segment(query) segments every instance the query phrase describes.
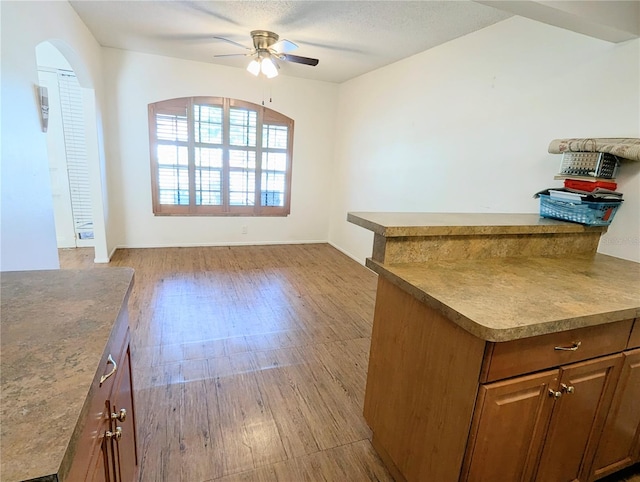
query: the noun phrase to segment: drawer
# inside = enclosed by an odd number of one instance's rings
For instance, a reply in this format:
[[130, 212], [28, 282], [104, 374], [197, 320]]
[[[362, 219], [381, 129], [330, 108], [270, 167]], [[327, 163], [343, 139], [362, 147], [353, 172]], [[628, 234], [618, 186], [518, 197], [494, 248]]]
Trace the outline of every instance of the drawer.
[[627, 347], [628, 349], [635, 348], [640, 348], [640, 318], [636, 318], [629, 340]]
[[633, 320], [626, 320], [618, 322], [577, 329], [506, 342], [494, 343], [487, 343], [480, 381], [484, 383], [572, 363], [579, 361], [623, 351], [627, 346]]

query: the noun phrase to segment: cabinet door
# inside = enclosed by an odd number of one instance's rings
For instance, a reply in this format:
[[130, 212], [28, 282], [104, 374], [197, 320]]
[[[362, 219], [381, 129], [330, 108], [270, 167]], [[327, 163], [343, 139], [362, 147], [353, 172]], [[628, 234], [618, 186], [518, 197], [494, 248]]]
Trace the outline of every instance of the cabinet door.
[[640, 446], [640, 348], [625, 353], [623, 367], [596, 454], [590, 480], [595, 480], [633, 464], [637, 459]]
[[544, 436], [554, 403], [554, 398], [549, 394], [550, 386], [557, 384], [558, 369], [481, 386], [479, 392], [466, 459], [461, 480], [474, 481], [523, 481], [531, 479], [544, 440]]
[[120, 482], [133, 482], [136, 475], [137, 469], [137, 439], [134, 408], [134, 404], [129, 345], [127, 345], [118, 367], [119, 375], [116, 381], [110, 402], [112, 417], [112, 430], [121, 434], [113, 442], [116, 470], [116, 480]]
[[560, 379], [558, 389], [563, 395], [556, 399], [536, 479], [541, 482], [563, 482], [587, 480], [587, 473], [608, 411], [615, 388], [615, 384], [622, 364], [622, 353], [571, 365], [561, 368]]
[[111, 424], [109, 418], [109, 403], [102, 387], [97, 386], [96, 381], [95, 393], [91, 400], [89, 411], [85, 426], [76, 443], [76, 451], [69, 472], [63, 480], [78, 481], [103, 482], [115, 482], [114, 454], [111, 440], [104, 435], [111, 430]]
[[113, 463], [112, 441], [103, 436], [102, 440], [99, 446], [99, 451], [94, 460], [94, 465], [89, 468], [89, 472], [87, 478], [88, 482], [115, 482], [114, 461]]

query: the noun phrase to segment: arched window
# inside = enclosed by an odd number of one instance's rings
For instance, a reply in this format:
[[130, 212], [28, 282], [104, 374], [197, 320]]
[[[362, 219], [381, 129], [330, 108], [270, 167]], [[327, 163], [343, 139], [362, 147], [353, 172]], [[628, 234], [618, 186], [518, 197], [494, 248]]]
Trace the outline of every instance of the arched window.
[[149, 104], [149, 115], [153, 210], [155, 215], [204, 215], [285, 216], [290, 213], [290, 196], [293, 132], [293, 120], [275, 111], [249, 102], [219, 97], [192, 97], [173, 99]]

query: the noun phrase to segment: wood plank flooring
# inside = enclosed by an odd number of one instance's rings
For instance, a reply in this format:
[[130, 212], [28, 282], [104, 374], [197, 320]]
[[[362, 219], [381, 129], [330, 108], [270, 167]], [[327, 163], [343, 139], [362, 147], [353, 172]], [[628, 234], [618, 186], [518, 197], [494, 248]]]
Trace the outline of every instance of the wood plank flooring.
[[[142, 249], [117, 250], [110, 264], [93, 264], [93, 248], [59, 250], [61, 268], [102, 268], [108, 266], [128, 266], [136, 269], [135, 283], [129, 303], [134, 377], [141, 456], [140, 481], [193, 482], [217, 481], [344, 482], [393, 481], [370, 444], [371, 433], [363, 419], [362, 412], [377, 276], [327, 244], [308, 245]], [[640, 468], [636, 467], [605, 482], [640, 482]]]
[[[371, 433], [363, 418], [362, 412], [376, 283], [376, 275], [328, 245], [308, 245], [117, 250], [109, 266], [130, 266], [136, 270], [135, 285], [129, 302], [134, 376], [141, 455], [140, 481], [198, 482], [211, 481], [392, 481], [370, 443]], [[94, 265], [92, 249], [60, 250], [61, 268], [100, 268], [108, 265]]]

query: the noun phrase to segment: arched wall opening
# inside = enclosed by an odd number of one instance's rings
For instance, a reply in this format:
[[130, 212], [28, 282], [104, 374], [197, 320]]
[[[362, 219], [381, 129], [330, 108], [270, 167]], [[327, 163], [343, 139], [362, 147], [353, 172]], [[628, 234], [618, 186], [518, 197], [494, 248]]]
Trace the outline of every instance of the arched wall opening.
[[50, 126], [47, 130], [47, 148], [49, 160], [55, 218], [57, 243], [59, 248], [94, 247], [94, 263], [105, 263], [109, 261], [106, 237], [104, 166], [102, 161], [95, 94], [93, 83], [83, 63], [75, 52], [64, 42], [57, 40], [41, 42], [36, 47], [39, 83], [46, 88], [49, 96], [49, 120]]

